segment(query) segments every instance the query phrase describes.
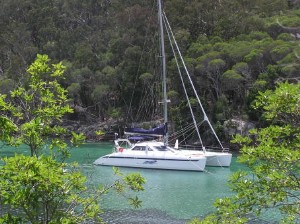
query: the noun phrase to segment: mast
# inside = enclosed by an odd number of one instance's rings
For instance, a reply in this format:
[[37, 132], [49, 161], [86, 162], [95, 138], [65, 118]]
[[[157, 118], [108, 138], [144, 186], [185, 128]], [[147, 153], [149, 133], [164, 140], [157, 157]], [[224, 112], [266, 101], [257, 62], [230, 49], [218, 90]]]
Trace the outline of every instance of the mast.
[[[163, 90], [163, 102], [164, 120], [164, 124], [166, 125], [166, 129], [167, 131], [168, 120], [167, 96], [166, 77], [166, 59], [165, 54], [164, 35], [163, 27], [162, 8], [162, 4], [161, 0], [158, 0], [158, 13], [160, 32], [160, 38], [161, 50], [160, 48], [161, 54], [162, 72]], [[167, 145], [168, 145], [168, 130], [165, 135], [164, 138], [164, 144]]]

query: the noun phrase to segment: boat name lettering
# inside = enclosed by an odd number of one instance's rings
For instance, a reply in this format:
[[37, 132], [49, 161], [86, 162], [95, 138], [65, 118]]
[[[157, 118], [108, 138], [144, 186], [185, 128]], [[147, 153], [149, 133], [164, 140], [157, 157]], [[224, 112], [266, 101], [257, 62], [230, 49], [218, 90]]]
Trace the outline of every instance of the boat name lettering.
[[157, 162], [156, 160], [148, 160], [143, 163], [145, 164], [153, 164]]

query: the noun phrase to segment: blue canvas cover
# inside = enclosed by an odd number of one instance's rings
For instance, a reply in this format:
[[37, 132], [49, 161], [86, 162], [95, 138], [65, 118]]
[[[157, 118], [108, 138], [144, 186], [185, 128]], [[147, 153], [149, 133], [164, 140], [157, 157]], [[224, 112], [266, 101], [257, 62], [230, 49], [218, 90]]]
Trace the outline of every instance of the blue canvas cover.
[[157, 127], [151, 129], [135, 128], [125, 128], [125, 134], [134, 135], [138, 135], [138, 136], [142, 135], [155, 136], [162, 136], [166, 135], [167, 131], [167, 124], [164, 124]]

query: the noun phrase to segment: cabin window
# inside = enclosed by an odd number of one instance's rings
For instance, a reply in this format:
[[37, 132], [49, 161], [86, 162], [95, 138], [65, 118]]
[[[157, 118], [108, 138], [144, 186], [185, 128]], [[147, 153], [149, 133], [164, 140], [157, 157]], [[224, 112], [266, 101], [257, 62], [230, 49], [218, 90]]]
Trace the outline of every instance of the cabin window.
[[[131, 150], [136, 151], [146, 151], [147, 150], [147, 146], [136, 146]], [[153, 151], [153, 150], [148, 147], [148, 151]]]
[[146, 149], [146, 147], [142, 146], [136, 146], [131, 150], [138, 151], [145, 151]]
[[159, 151], [168, 151], [168, 150], [167, 146], [155, 146], [155, 150], [156, 149]]

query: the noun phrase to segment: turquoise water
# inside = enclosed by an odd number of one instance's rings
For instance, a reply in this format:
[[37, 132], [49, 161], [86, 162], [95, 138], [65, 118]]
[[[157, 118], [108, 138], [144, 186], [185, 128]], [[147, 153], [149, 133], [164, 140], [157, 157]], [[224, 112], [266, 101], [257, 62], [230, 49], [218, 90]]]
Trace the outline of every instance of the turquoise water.
[[[125, 173], [134, 172], [140, 172], [146, 180], [145, 191], [138, 193], [139, 198], [143, 201], [143, 205], [141, 209], [154, 209], [163, 212], [172, 217], [179, 219], [188, 219], [205, 215], [214, 209], [212, 205], [216, 198], [228, 196], [232, 193], [227, 186], [227, 179], [232, 173], [242, 167], [236, 163], [236, 157], [233, 157], [231, 168], [211, 167], [207, 167], [205, 172], [174, 171], [162, 170], [141, 169], [127, 168], [121, 168], [121, 172]], [[110, 153], [112, 149], [111, 143], [104, 143], [96, 144], [88, 143], [77, 149], [72, 152], [72, 156], [70, 160], [79, 162], [91, 178], [92, 182], [96, 184], [110, 184], [115, 178], [111, 167], [103, 166], [92, 166], [91, 164], [100, 156]], [[102, 200], [102, 207], [106, 209], [117, 210], [128, 209], [128, 204], [126, 200], [121, 197], [110, 194]]]
[[[207, 167], [205, 172], [175, 171], [143, 169], [125, 168], [120, 169], [122, 173], [139, 172], [146, 180], [145, 191], [136, 194], [143, 201], [142, 208], [137, 210], [130, 207], [125, 198], [114, 193], [110, 193], [102, 197], [100, 204], [102, 208], [107, 211], [104, 218], [109, 223], [175, 223], [181, 224], [194, 217], [202, 217], [214, 210], [213, 203], [215, 199], [231, 195], [232, 194], [227, 185], [227, 178], [234, 172], [240, 169], [246, 168], [236, 162], [236, 158], [234, 155], [230, 168], [212, 167]], [[88, 178], [90, 184], [95, 185], [99, 184], [108, 185], [118, 178], [113, 173], [112, 167], [104, 166], [95, 166], [91, 164], [101, 156], [112, 152], [112, 143], [87, 143], [79, 147], [71, 150], [71, 157], [67, 162], [78, 162], [81, 168]], [[30, 154], [27, 147], [21, 147], [14, 149], [0, 145], [0, 157], [7, 156], [12, 156], [16, 153]]]

